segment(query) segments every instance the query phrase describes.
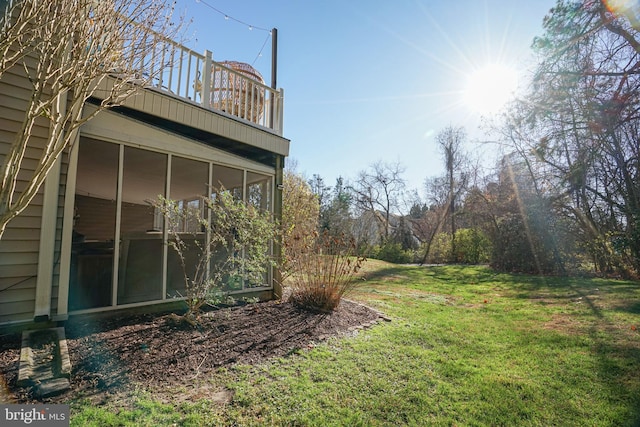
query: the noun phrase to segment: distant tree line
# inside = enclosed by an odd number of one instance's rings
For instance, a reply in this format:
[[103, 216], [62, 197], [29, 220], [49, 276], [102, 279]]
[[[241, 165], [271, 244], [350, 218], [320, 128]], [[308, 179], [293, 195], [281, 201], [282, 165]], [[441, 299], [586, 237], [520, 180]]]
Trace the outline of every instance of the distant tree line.
[[534, 39], [532, 48], [539, 59], [527, 91], [488, 124], [488, 128], [504, 154], [492, 170], [478, 168], [464, 151], [466, 134], [463, 126], [446, 127], [436, 137], [445, 170], [444, 175], [425, 179], [424, 196], [415, 191], [407, 191], [401, 163], [377, 162], [351, 179], [338, 178], [334, 186], [327, 185], [317, 174], [304, 183], [316, 228], [321, 231], [352, 236], [361, 254], [396, 262], [441, 263], [488, 263], [498, 270], [548, 274], [585, 272], [632, 277], [640, 275], [640, 36], [639, 8], [635, 2], [619, 2], [618, 8], [607, 8], [602, 1], [584, 2], [560, 0], [543, 21], [544, 34]]

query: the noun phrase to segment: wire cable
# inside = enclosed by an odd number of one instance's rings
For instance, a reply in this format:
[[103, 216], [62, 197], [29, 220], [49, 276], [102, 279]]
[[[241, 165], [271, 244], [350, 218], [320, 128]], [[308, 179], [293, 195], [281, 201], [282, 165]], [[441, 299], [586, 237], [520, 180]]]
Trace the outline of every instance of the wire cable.
[[271, 36], [271, 31], [267, 36], [260, 50], [251, 65], [255, 65], [256, 61], [262, 56], [262, 53], [268, 41]]
[[254, 29], [271, 33], [272, 30], [261, 27], [253, 25], [233, 17], [216, 8], [203, 0], [196, 0], [197, 3], [201, 3], [223, 16], [227, 20], [231, 20], [246, 26], [251, 30]]

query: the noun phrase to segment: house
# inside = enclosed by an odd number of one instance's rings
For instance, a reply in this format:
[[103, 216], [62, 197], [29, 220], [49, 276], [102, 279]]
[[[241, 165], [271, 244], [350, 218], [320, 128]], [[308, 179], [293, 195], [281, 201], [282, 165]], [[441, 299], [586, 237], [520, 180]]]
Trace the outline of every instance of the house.
[[[199, 54], [171, 40], [166, 40], [167, 47], [179, 58], [148, 87], [141, 89], [122, 105], [102, 112], [82, 126], [72, 149], [64, 152], [30, 206], [10, 223], [0, 242], [0, 325], [11, 325], [43, 320], [64, 320], [73, 315], [110, 311], [175, 302], [183, 285], [176, 257], [168, 246], [162, 218], [149, 202], [162, 195], [192, 206], [199, 204], [199, 197], [222, 186], [248, 201], [280, 215], [282, 202], [281, 189], [284, 160], [288, 153], [290, 141], [283, 137], [283, 91], [265, 85], [254, 70], [244, 64], [213, 61], [211, 53]], [[20, 127], [28, 92], [26, 77], [17, 68], [0, 78], [0, 162]], [[269, 271], [263, 283], [232, 283], [227, 290], [233, 294], [270, 298], [274, 293], [274, 271]], [[40, 154], [36, 141], [48, 136], [49, 124], [43, 117], [33, 129], [35, 145], [28, 149], [24, 163], [34, 169]], [[101, 100], [97, 96], [84, 104], [85, 112], [90, 113]], [[105, 91], [112, 80], [103, 82]]]

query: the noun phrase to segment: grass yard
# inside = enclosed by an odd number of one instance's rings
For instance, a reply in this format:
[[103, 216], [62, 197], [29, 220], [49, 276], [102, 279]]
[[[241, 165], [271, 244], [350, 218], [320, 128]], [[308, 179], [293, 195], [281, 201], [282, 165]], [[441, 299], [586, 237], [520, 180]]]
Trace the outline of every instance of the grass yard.
[[[240, 365], [217, 371], [215, 375], [184, 387], [202, 387], [202, 400], [161, 402], [142, 389], [121, 409], [122, 401], [98, 408], [82, 400], [72, 403], [72, 426], [136, 425], [223, 426], [402, 426], [640, 426], [640, 286], [638, 282], [575, 278], [551, 278], [498, 274], [485, 267], [444, 266], [440, 267], [398, 266], [370, 260], [366, 265], [366, 279], [351, 297], [380, 310], [393, 319], [348, 338], [333, 339], [288, 356], [255, 366]], [[227, 401], [220, 402], [218, 390], [226, 390]]]

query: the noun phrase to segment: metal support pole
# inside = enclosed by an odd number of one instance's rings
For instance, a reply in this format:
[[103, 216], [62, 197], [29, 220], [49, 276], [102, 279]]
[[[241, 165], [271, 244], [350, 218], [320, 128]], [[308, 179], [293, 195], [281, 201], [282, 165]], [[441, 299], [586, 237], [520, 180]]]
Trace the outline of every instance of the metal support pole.
[[270, 129], [274, 129], [276, 109], [278, 108], [278, 101], [275, 96], [277, 89], [277, 28], [273, 28], [271, 31], [272, 43], [272, 53], [271, 76], [271, 88], [274, 90], [271, 92], [270, 103], [269, 126]]
[[272, 42], [272, 56], [271, 79], [271, 88], [275, 90], [277, 89], [277, 45], [278, 31], [276, 27], [271, 30]]

